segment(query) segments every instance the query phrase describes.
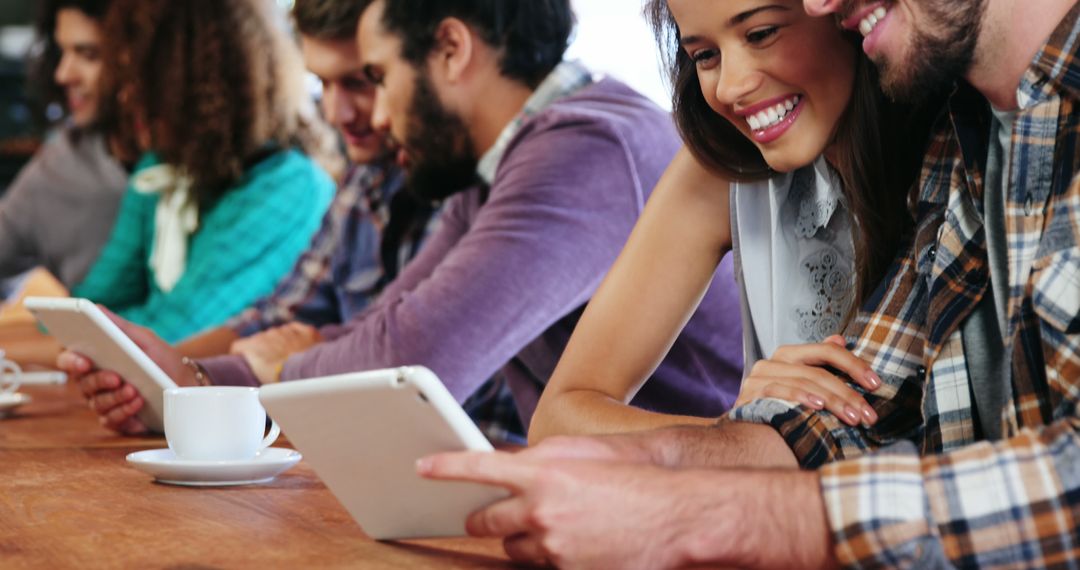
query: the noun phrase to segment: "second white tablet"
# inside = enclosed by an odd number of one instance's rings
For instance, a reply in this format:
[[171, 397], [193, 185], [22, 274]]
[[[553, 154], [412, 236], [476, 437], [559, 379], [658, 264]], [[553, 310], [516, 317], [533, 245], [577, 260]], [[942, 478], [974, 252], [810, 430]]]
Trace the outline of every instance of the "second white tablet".
[[465, 535], [465, 517], [470, 513], [508, 495], [504, 490], [476, 484], [426, 480], [415, 474], [415, 460], [437, 452], [472, 450], [491, 452], [493, 448], [431, 370], [421, 367], [397, 368], [262, 386], [260, 397], [266, 410], [368, 536], [377, 539], [392, 539]]

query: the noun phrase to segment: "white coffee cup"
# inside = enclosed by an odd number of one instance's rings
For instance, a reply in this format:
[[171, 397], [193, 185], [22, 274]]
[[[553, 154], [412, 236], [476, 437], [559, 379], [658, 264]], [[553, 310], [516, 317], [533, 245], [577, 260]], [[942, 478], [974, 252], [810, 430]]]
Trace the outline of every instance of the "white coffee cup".
[[10, 360], [4, 359], [6, 353], [0, 349], [0, 396], [16, 393], [21, 384], [21, 379], [22, 371], [18, 364]]
[[164, 393], [164, 427], [168, 446], [179, 459], [201, 461], [224, 461], [247, 460], [254, 458], [258, 452], [272, 444], [280, 433], [280, 428], [273, 422], [267, 435], [263, 436], [267, 415], [258, 398], [259, 392], [258, 388], [219, 386], [209, 387], [187, 387], [167, 389]]

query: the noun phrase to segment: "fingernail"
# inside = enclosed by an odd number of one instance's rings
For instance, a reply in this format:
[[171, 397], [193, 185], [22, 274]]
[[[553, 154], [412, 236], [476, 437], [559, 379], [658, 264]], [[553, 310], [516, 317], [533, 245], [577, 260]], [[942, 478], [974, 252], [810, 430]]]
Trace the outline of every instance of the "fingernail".
[[868, 406], [863, 408], [862, 413], [865, 418], [867, 422], [871, 424], [876, 422], [878, 418], [874, 410]]
[[851, 425], [856, 425], [860, 423], [859, 414], [852, 408], [846, 405], [844, 409], [844, 414], [850, 421]]
[[866, 381], [872, 389], [876, 389], [882, 385], [882, 381], [878, 375], [872, 371], [868, 371], [864, 377]]
[[807, 394], [806, 399], [807, 403], [812, 407], [819, 410], [824, 408], [825, 404], [824, 400], [817, 396], [812, 394]]
[[424, 458], [417, 459], [415, 465], [416, 471], [420, 474], [425, 474], [430, 473], [432, 461], [429, 457], [422, 457]]

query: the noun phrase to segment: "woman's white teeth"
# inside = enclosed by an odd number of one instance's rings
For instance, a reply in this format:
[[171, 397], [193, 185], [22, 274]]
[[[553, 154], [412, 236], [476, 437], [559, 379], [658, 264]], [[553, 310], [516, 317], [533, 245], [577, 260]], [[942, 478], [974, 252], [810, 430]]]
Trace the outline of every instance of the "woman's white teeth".
[[879, 21], [884, 18], [887, 13], [886, 8], [880, 6], [860, 21], [859, 26], [860, 33], [865, 37], [869, 35], [875, 28]]
[[793, 96], [785, 101], [751, 115], [746, 118], [751, 130], [757, 131], [771, 127], [777, 124], [788, 115], [789, 112], [797, 106], [800, 100], [800, 96]]

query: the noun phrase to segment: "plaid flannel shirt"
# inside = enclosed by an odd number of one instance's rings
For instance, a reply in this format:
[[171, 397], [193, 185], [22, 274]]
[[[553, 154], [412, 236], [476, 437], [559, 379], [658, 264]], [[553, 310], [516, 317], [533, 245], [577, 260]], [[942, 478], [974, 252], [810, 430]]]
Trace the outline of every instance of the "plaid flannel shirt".
[[[396, 167], [372, 164], [351, 167], [343, 185], [339, 187], [318, 231], [289, 274], [278, 283], [272, 294], [262, 298], [225, 324], [240, 336], [245, 337], [296, 320], [316, 327], [346, 321], [373, 301], [381, 287], [383, 274], [379, 246], [381, 233], [389, 218], [389, 204], [392, 197], [404, 184], [404, 176]], [[411, 258], [419, 248], [422, 236], [409, 236], [401, 243], [400, 256], [404, 259]]]
[[958, 87], [939, 123], [921, 171], [916, 232], [875, 295], [869, 299], [848, 330], [849, 345], [884, 379], [884, 386], [866, 397], [882, 419], [870, 429], [848, 428], [831, 415], [779, 400], [761, 400], [731, 412], [732, 419], [772, 424], [782, 435], [805, 467], [820, 468], [821, 487], [840, 562], [851, 567], [1080, 567], [1080, 276], [1080, 106], [1080, 64], [1077, 60], [1080, 8], [1074, 7], [1031, 63], [1018, 89], [1019, 110], [1013, 130], [1005, 205], [1008, 270], [1005, 350], [1011, 357], [1011, 384], [1001, 416], [1002, 441], [981, 440], [959, 328], [988, 289], [989, 274], [982, 214], [982, 171], [989, 135], [988, 104], [969, 87]]

